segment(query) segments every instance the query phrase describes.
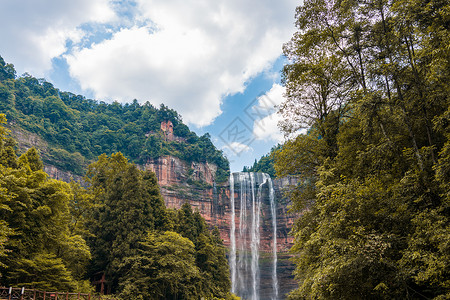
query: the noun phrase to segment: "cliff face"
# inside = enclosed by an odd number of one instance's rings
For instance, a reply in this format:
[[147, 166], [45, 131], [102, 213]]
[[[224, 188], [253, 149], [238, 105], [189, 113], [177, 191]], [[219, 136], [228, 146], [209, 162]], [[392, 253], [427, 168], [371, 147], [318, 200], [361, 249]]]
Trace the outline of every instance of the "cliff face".
[[67, 171], [64, 171], [57, 167], [53, 165], [48, 163], [48, 154], [49, 148], [47, 142], [40, 137], [36, 134], [30, 132], [18, 127], [13, 123], [9, 123], [7, 128], [11, 131], [11, 135], [17, 142], [17, 146], [20, 154], [26, 152], [29, 148], [34, 147], [39, 151], [42, 158], [44, 162], [44, 170], [51, 178], [67, 182], [69, 182], [72, 180], [83, 183], [82, 176], [77, 175]]
[[[216, 176], [217, 166], [207, 162], [203, 163], [193, 162], [189, 163], [173, 156], [164, 156], [148, 161], [142, 168], [155, 172], [159, 182], [161, 193], [167, 206], [171, 208], [180, 208], [185, 202], [189, 202], [194, 210], [198, 210], [210, 226], [218, 226], [226, 247], [230, 244], [229, 240], [231, 224], [231, 214], [230, 191], [229, 182], [216, 183]], [[82, 177], [66, 171], [46, 161], [49, 147], [46, 141], [36, 134], [32, 133], [10, 123], [8, 127], [11, 131], [11, 135], [17, 140], [20, 154], [32, 147], [38, 148], [44, 160], [44, 170], [52, 178], [68, 182], [74, 180], [82, 183]], [[277, 224], [278, 252], [285, 252], [291, 247], [293, 238], [288, 234], [293, 225], [294, 216], [288, 213], [289, 201], [282, 197], [282, 189], [290, 184], [295, 184], [294, 179], [284, 178], [273, 181], [277, 204]], [[262, 204], [261, 243], [263, 251], [271, 252], [272, 231], [270, 223], [270, 206], [267, 201]], [[161, 130], [164, 134], [166, 140], [175, 140], [181, 139], [173, 134], [173, 126], [171, 122], [161, 122]], [[236, 203], [239, 195], [235, 194]]]
[[[215, 175], [217, 168], [214, 164], [204, 163], [188, 163], [172, 156], [165, 156], [154, 160], [148, 161], [144, 168], [152, 171], [156, 173], [159, 182], [161, 193], [167, 206], [171, 208], [180, 208], [185, 202], [189, 202], [195, 211], [197, 209], [210, 225], [219, 227], [222, 239], [227, 247], [230, 243], [231, 213], [230, 191], [229, 182], [215, 184]], [[288, 212], [289, 205], [289, 201], [282, 196], [282, 192], [283, 188], [290, 184], [296, 184], [293, 178], [285, 178], [283, 179], [275, 179], [273, 183], [277, 205], [277, 228], [278, 252], [286, 252], [291, 247], [293, 239], [289, 233], [293, 224], [294, 216]], [[270, 205], [266, 199], [262, 204], [261, 241], [261, 250], [271, 252], [272, 233]], [[235, 201], [237, 204], [239, 195], [235, 193]]]
[[180, 208], [184, 203], [189, 202], [195, 211], [196, 209], [204, 216], [208, 223], [213, 224], [212, 217], [214, 213], [213, 207], [213, 203], [215, 183], [214, 183], [217, 166], [206, 163], [188, 163], [176, 157], [170, 156], [164, 156], [148, 161], [143, 168], [155, 172], [160, 186], [160, 190], [167, 206], [171, 208]]
[[56, 167], [51, 165], [44, 165], [44, 170], [49, 176], [51, 178], [59, 180], [66, 182], [75, 181], [80, 183], [84, 186], [85, 185], [82, 176], [77, 175], [73, 174], [70, 172], [63, 171]]

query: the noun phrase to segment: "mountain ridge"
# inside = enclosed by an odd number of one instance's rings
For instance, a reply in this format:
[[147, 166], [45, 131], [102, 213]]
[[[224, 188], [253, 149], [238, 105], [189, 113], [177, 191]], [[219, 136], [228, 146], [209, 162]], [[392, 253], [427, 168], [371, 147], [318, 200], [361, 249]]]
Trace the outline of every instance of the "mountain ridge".
[[141, 104], [135, 99], [131, 103], [121, 104], [116, 101], [109, 103], [88, 99], [83, 96], [61, 91], [44, 79], [38, 79], [26, 73], [17, 78], [13, 64], [7, 64], [0, 55], [0, 111], [6, 115], [8, 122], [7, 126], [19, 139], [19, 148], [22, 152], [31, 146], [35, 146], [40, 149], [45, 165], [52, 166], [63, 172], [67, 172], [77, 176], [83, 175], [87, 166], [103, 153], [110, 154], [120, 151], [132, 162], [142, 166], [152, 159], [169, 155], [190, 162], [215, 164], [217, 168], [216, 181], [223, 182], [227, 180], [229, 172], [229, 162], [222, 152], [214, 146], [209, 135], [198, 136], [183, 123], [180, 115], [175, 111], [162, 104], [158, 109], [148, 102]]

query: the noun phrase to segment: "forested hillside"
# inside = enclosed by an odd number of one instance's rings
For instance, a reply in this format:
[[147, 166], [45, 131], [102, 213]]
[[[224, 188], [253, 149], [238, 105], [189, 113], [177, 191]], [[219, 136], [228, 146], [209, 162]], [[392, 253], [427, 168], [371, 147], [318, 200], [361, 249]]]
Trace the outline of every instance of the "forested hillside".
[[301, 128], [310, 127], [309, 132], [287, 142], [275, 157], [275, 168], [278, 176], [296, 175], [301, 182], [290, 193], [295, 210], [303, 213], [294, 226], [295, 244], [291, 252], [295, 255], [298, 289], [291, 293], [291, 299], [450, 299], [450, 61], [450, 5], [448, 1], [421, 0], [362, 1], [307, 0], [297, 9], [296, 24], [299, 29], [283, 49], [290, 62], [283, 70], [287, 99], [280, 108], [285, 120], [282, 125], [285, 132], [294, 134]]
[[91, 184], [87, 190], [76, 183], [67, 183], [52, 179], [43, 171], [43, 164], [36, 149], [32, 148], [20, 156], [16, 155], [15, 142], [8, 134], [4, 126], [5, 116], [0, 113], [0, 284], [4, 286], [27, 287], [61, 292], [70, 291], [88, 292], [92, 290], [91, 281], [105, 276], [105, 291], [113, 293], [121, 299], [173, 299], [230, 298], [230, 284], [228, 264], [225, 255], [225, 250], [217, 230], [209, 231], [203, 218], [186, 203], [180, 210], [167, 209], [160, 194], [155, 173], [148, 171], [141, 171], [121, 154], [101, 155], [97, 161], [89, 166], [85, 179]]
[[[37, 79], [27, 73], [17, 78], [13, 64], [7, 64], [0, 56], [0, 112], [5, 114], [10, 125], [24, 129], [39, 136], [50, 146], [42, 155], [44, 162], [78, 175], [83, 175], [87, 165], [103, 153], [111, 154], [119, 151], [134, 163], [143, 164], [149, 159], [165, 155], [173, 155], [189, 162], [209, 162], [218, 165], [216, 177], [219, 182], [227, 179], [229, 165], [228, 161], [212, 143], [208, 134], [199, 137], [184, 124], [177, 112], [163, 105], [158, 109], [147, 102], [141, 106], [137, 100], [125, 105], [115, 102], [110, 104], [88, 99], [83, 96], [61, 91], [43, 79]], [[176, 138], [169, 140], [161, 130], [161, 123], [171, 121], [173, 128], [173, 133]]]

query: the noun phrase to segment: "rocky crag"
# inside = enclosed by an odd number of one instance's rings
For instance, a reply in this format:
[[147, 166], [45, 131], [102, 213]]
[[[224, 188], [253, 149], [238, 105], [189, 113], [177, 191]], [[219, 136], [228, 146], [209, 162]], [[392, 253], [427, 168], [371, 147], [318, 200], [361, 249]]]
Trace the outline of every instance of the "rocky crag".
[[[171, 208], [180, 208], [185, 202], [189, 202], [194, 210], [198, 210], [201, 214], [211, 226], [217, 226], [226, 246], [230, 244], [231, 213], [230, 190], [228, 182], [218, 183], [215, 182], [215, 172], [217, 168], [215, 165], [207, 163], [188, 163], [172, 156], [164, 156], [148, 162], [144, 167], [155, 172], [159, 182], [161, 193], [167, 206]], [[292, 244], [293, 240], [289, 233], [294, 220], [294, 215], [288, 212], [289, 206], [289, 201], [282, 195], [283, 188], [295, 183], [293, 178], [284, 178], [282, 179], [276, 179], [273, 181], [277, 204], [277, 226], [278, 252], [284, 252], [288, 251]], [[270, 253], [272, 240], [270, 205], [266, 201], [262, 203], [261, 244], [261, 249]]]

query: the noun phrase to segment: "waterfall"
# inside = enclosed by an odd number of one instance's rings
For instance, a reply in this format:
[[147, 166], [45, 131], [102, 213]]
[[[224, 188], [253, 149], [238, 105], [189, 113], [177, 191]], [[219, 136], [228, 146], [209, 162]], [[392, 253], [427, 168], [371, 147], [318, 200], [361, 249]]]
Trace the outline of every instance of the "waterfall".
[[230, 174], [230, 190], [231, 212], [231, 220], [230, 243], [231, 248], [230, 255], [230, 265], [231, 277], [232, 287], [231, 289], [232, 293], [236, 293], [236, 249], [235, 226], [235, 214], [234, 191], [234, 179], [233, 174]]
[[271, 209], [272, 223], [273, 230], [272, 235], [273, 233], [272, 246], [273, 259], [272, 266], [272, 278], [274, 294], [272, 299], [275, 300], [278, 298], [278, 290], [277, 267], [277, 226], [276, 207], [273, 184], [271, 178], [270, 180], [270, 176], [266, 174], [269, 178], [268, 177], [269, 187], [269, 196]]
[[259, 282], [259, 256], [260, 234], [260, 215], [261, 193], [260, 188], [257, 196], [255, 201], [255, 186], [254, 173], [250, 173], [251, 183], [252, 207], [252, 212], [251, 235], [251, 263], [252, 285], [252, 300], [258, 300]]
[[[277, 260], [277, 247], [276, 232], [277, 228], [276, 219], [276, 206], [274, 194], [273, 184], [270, 176], [264, 173], [251, 173], [239, 172], [230, 175], [230, 199], [231, 205], [230, 250], [229, 258], [232, 286], [231, 291], [244, 299], [260, 300], [260, 263], [259, 259], [260, 255], [261, 235], [261, 220], [263, 205], [270, 206], [270, 213], [272, 229], [272, 242], [271, 246], [272, 254], [272, 295], [270, 299], [278, 299]], [[238, 195], [237, 199], [235, 196], [235, 190]]]

